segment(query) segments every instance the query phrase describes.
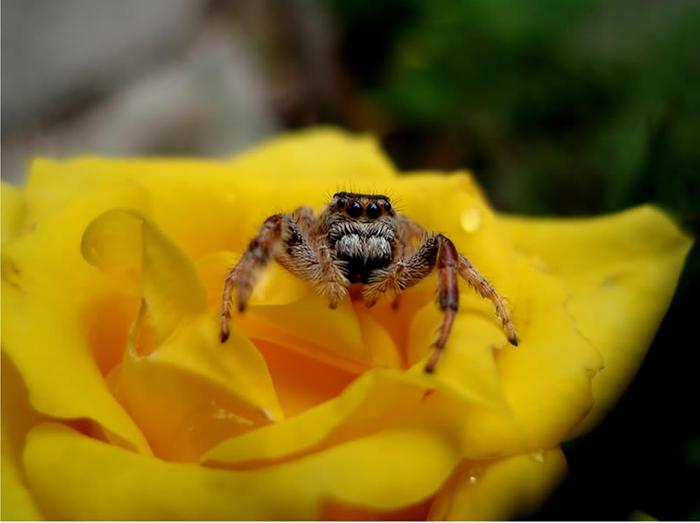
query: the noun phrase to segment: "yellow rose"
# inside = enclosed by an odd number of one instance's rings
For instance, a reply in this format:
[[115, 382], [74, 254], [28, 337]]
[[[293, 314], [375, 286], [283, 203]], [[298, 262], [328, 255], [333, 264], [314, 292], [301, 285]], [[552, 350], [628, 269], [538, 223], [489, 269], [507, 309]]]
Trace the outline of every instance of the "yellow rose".
[[[670, 301], [691, 240], [657, 209], [646, 206], [611, 216], [582, 220], [541, 220], [499, 216], [493, 212], [468, 174], [413, 173], [400, 177], [372, 140], [329, 130], [313, 130], [276, 140], [230, 161], [80, 158], [67, 161], [37, 160], [25, 189], [2, 186], [2, 305], [3, 383], [2, 509], [4, 518], [125, 519], [510, 518], [539, 504], [565, 473], [566, 461], [558, 445], [593, 426], [615, 402], [635, 372]], [[507, 299], [522, 344], [509, 347], [490, 304], [465, 286], [452, 336], [434, 376], [421, 371], [440, 317], [434, 302], [434, 276], [407, 292], [398, 312], [382, 301], [372, 310], [347, 299], [334, 311], [305, 284], [274, 265], [266, 272], [245, 315], [235, 318], [230, 340], [219, 344], [217, 318], [223, 278], [267, 215], [308, 204], [317, 209], [338, 189], [388, 193], [420, 225], [446, 234]]]

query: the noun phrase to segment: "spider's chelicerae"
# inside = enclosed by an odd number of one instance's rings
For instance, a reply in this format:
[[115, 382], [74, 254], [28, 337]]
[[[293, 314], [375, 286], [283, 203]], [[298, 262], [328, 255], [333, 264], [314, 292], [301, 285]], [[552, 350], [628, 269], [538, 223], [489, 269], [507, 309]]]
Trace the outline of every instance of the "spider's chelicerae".
[[225, 281], [221, 314], [220, 338], [223, 344], [228, 338], [232, 293], [236, 292], [238, 311], [244, 311], [261, 270], [273, 259], [295, 276], [312, 283], [317, 290], [328, 298], [330, 307], [335, 308], [352, 287], [360, 293], [366, 306], [371, 307], [385, 293], [392, 292], [395, 296], [424, 279], [436, 268], [438, 272], [437, 284], [438, 304], [444, 315], [433, 350], [425, 366], [425, 372], [433, 372], [448, 339], [458, 307], [459, 295], [457, 275], [461, 276], [483, 297], [492, 300], [510, 344], [518, 345], [518, 338], [503, 300], [485, 278], [481, 276], [467, 258], [457, 251], [452, 241], [443, 235], [429, 232], [405, 216], [396, 212], [387, 196], [340, 192], [335, 194], [329, 204], [316, 217], [310, 207], [304, 206], [289, 214], [277, 214], [267, 218], [239, 262], [231, 269]]

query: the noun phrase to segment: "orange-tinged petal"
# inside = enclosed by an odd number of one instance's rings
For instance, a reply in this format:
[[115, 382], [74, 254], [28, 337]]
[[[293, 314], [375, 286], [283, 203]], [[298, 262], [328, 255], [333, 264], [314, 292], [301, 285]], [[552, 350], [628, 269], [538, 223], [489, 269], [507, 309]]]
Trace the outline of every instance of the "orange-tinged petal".
[[593, 380], [594, 407], [592, 411], [573, 434], [579, 434], [593, 428], [616, 402], [636, 372], [669, 305], [687, 254], [692, 244], [692, 239], [680, 231], [667, 216], [652, 206], [643, 206], [621, 213], [592, 219], [547, 220], [510, 218], [504, 220], [516, 246], [529, 255], [532, 263], [563, 279], [569, 291], [566, 307], [581, 332], [602, 353], [604, 368]]
[[202, 453], [221, 441], [283, 417], [263, 358], [250, 341], [234, 329], [226, 345], [221, 345], [217, 337], [217, 320], [210, 315], [202, 315], [186, 320], [163, 342], [147, 355], [139, 354], [132, 340], [122, 362], [108, 378], [114, 393], [145, 434], [153, 451], [158, 457], [174, 461], [198, 461]]
[[462, 464], [437, 496], [429, 514], [429, 520], [510, 520], [529, 513], [540, 506], [565, 475], [567, 470], [566, 459], [559, 448], [530, 455], [518, 455], [490, 462]]
[[2, 377], [2, 404], [1, 408], [2, 420], [2, 440], [1, 491], [0, 518], [5, 521], [10, 520], [41, 520], [41, 514], [32, 496], [27, 487], [21, 462], [21, 454], [24, 440], [29, 429], [42, 418], [31, 409], [28, 401], [26, 388], [13, 364], [3, 352], [1, 365]]
[[[419, 368], [407, 373], [391, 369], [375, 369], [363, 374], [345, 388], [339, 396], [286, 420], [222, 442], [202, 456], [202, 462], [213, 466], [236, 467], [260, 466], [290, 459], [382, 431], [405, 427], [426, 427], [437, 430], [456, 445], [462, 445], [464, 425], [475, 419], [469, 416], [482, 399], [467, 400], [437, 376], [427, 376]], [[461, 453], [469, 452], [469, 448], [461, 446]]]
[[362, 331], [353, 307], [348, 299], [342, 301], [336, 309], [329, 309], [326, 298], [316, 295], [312, 295], [290, 304], [273, 306], [264, 305], [252, 306], [246, 313], [235, 318], [235, 322], [240, 325], [252, 339], [275, 343], [336, 365], [351, 372], [361, 372], [371, 365], [373, 358], [371, 348], [363, 343]]
[[[131, 339], [123, 361], [110, 377], [112, 389], [144, 432], [157, 456], [180, 461], [196, 461], [201, 453], [220, 440], [248, 430], [281, 414], [265, 362], [255, 347], [235, 329], [225, 346], [218, 341], [218, 320], [206, 312], [206, 292], [189, 261], [180, 250], [151, 223], [135, 212], [115, 210], [101, 215], [89, 225], [83, 237], [82, 251], [87, 260], [113, 275], [138, 274], [144, 302], [138, 320], [133, 326]], [[154, 339], [146, 341], [149, 329], [153, 330]]]
[[45, 424], [37, 427], [30, 433], [24, 455], [24, 462], [29, 483], [43, 510], [49, 517], [63, 519], [316, 519], [328, 500], [380, 510], [390, 510], [417, 503], [433, 494], [448, 477], [458, 459], [453, 447], [433, 431], [417, 429], [389, 430], [285, 463], [265, 468], [240, 471], [217, 470], [190, 464], [169, 463], [131, 453], [86, 437], [61, 425]]
[[420, 386], [419, 380], [409, 381], [404, 373], [385, 370], [373, 370], [362, 375], [348, 386], [340, 396], [293, 417], [221, 443], [203, 456], [202, 461], [207, 464], [230, 467], [257, 463], [262, 464], [282, 460], [375, 432], [392, 425], [396, 425], [412, 417], [419, 422], [418, 409], [425, 410], [421, 404], [426, 388]]

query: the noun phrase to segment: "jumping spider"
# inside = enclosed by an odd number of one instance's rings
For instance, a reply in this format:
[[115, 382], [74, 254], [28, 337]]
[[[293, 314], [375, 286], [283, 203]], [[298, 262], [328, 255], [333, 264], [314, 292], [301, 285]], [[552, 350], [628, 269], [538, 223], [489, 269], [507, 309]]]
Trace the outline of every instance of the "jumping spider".
[[351, 287], [359, 291], [366, 306], [371, 308], [381, 296], [390, 291], [396, 295], [421, 281], [437, 266], [438, 276], [438, 304], [444, 315], [434, 349], [425, 367], [427, 373], [433, 372], [448, 339], [458, 307], [459, 295], [457, 275], [461, 276], [483, 297], [492, 300], [509, 342], [518, 345], [518, 337], [504, 302], [491, 285], [455, 247], [451, 240], [441, 234], [429, 233], [422, 227], [394, 210], [387, 196], [338, 192], [316, 218], [310, 206], [302, 206], [291, 214], [277, 214], [267, 218], [239, 262], [231, 269], [225, 281], [221, 314], [220, 337], [222, 343], [228, 339], [232, 292], [236, 289], [238, 311], [244, 312], [261, 270], [273, 259], [295, 276], [311, 282], [317, 290], [328, 298], [330, 307], [335, 308]]

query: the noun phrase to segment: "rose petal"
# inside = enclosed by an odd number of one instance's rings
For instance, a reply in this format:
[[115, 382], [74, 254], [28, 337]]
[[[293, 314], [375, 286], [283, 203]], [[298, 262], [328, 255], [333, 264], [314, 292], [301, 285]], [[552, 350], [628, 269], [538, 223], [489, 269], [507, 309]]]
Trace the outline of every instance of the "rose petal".
[[2, 181], [0, 185], [1, 206], [0, 208], [2, 213], [1, 222], [1, 234], [2, 244], [10, 241], [19, 234], [23, 223], [24, 215], [24, 203], [21, 191], [17, 188]]
[[[281, 414], [266, 364], [255, 347], [234, 328], [230, 340], [223, 346], [218, 339], [218, 319], [206, 313], [206, 291], [199, 281], [193, 267], [181, 251], [152, 224], [135, 212], [114, 210], [103, 214], [89, 225], [83, 237], [82, 248], [84, 257], [105, 271], [115, 275], [139, 273], [144, 305], [133, 331], [122, 365], [115, 370], [110, 378], [114, 392], [144, 432], [157, 455], [171, 460], [196, 461], [202, 452], [221, 440], [250, 429]], [[154, 339], [145, 343], [146, 328], [153, 328]], [[140, 261], [142, 268], [132, 267]]]
[[[468, 401], [443, 381], [424, 374], [421, 369], [413, 372], [403, 372], [387, 369], [375, 369], [363, 374], [353, 382], [337, 397], [286, 420], [225, 441], [213, 448], [202, 457], [202, 462], [208, 465], [235, 468], [266, 465], [286, 460], [334, 446], [381, 431], [404, 427], [430, 427], [440, 431], [443, 437], [457, 444], [462, 442], [465, 421], [473, 420], [468, 416], [481, 398]], [[467, 452], [468, 448], [462, 448], [461, 453]]]
[[425, 411], [425, 406], [421, 405], [426, 388], [421, 386], [419, 377], [410, 381], [405, 373], [385, 370], [374, 370], [361, 375], [339, 396], [303, 413], [280, 422], [223, 442], [202, 456], [202, 462], [210, 465], [232, 467], [248, 466], [253, 463], [264, 464], [286, 459], [366, 435], [405, 422], [408, 417], [417, 422], [421, 419], [418, 415], [418, 409]]
[[[3, 305], [2, 309], [3, 347], [17, 368], [28, 388], [32, 406], [41, 413], [65, 419], [89, 418], [96, 421], [104, 428], [107, 436], [122, 444], [148, 452], [148, 447], [141, 433], [108, 390], [94, 356], [84, 321], [84, 313], [94, 301], [108, 295], [121, 295], [121, 290], [87, 264], [80, 255], [81, 234], [89, 222], [106, 207], [140, 205], [143, 194], [132, 185], [123, 186], [115, 185], [108, 191], [83, 194], [80, 199], [67, 206], [59, 201], [66, 190], [58, 192], [54, 201], [49, 193], [42, 193], [42, 198], [38, 197], [36, 188], [25, 192], [27, 232], [3, 247]], [[68, 186], [79, 182], [63, 180]], [[104, 322], [111, 322], [111, 317], [105, 317]]]
[[540, 506], [567, 472], [566, 460], [561, 450], [557, 448], [532, 455], [521, 455], [506, 458], [489, 463], [464, 463], [442, 489], [436, 498], [429, 515], [430, 520], [509, 520], [528, 513]]
[[[315, 130], [274, 139], [247, 153], [225, 162], [162, 160], [132, 164], [115, 160], [104, 160], [103, 170], [122, 170], [148, 190], [152, 203], [149, 217], [160, 226], [169, 237], [176, 238], [190, 259], [198, 259], [213, 252], [226, 250], [242, 253], [267, 216], [280, 212], [291, 212], [300, 205], [310, 205], [316, 210], [326, 204], [331, 193], [352, 186], [376, 186], [378, 181], [389, 177], [395, 172], [373, 139], [355, 137], [341, 132], [329, 130]], [[190, 219], [195, 214], [198, 220]]]
[[155, 334], [157, 343], [166, 338], [185, 317], [205, 312], [206, 308], [206, 291], [198, 279], [193, 266], [180, 250], [152, 224], [136, 212], [113, 210], [100, 215], [86, 229], [82, 239], [81, 250], [86, 260], [107, 272], [133, 274], [139, 271], [132, 265], [141, 259], [140, 284]]
[[263, 355], [273, 380], [274, 387], [280, 403], [286, 417], [296, 416], [315, 406], [335, 398], [341, 394], [345, 388], [357, 378], [357, 374], [348, 372], [336, 366], [325, 363], [315, 358], [306, 356], [300, 352], [278, 345], [258, 340], [255, 345]]
[[589, 219], [547, 220], [508, 218], [505, 222], [515, 244], [531, 256], [531, 262], [563, 279], [571, 292], [565, 307], [575, 319], [577, 328], [602, 354], [605, 368], [593, 380], [594, 408], [572, 435], [580, 434], [595, 426], [617, 401], [636, 372], [668, 307], [683, 266], [684, 260], [692, 244], [692, 239], [680, 231], [663, 213], [651, 206], [641, 207], [609, 216]]
[[26, 388], [13, 364], [3, 352], [1, 369], [2, 375], [1, 413], [2, 417], [2, 449], [1, 490], [2, 495], [0, 516], [2, 520], [41, 520], [41, 514], [34, 500], [27, 487], [21, 462], [21, 455], [25, 437], [30, 427], [41, 419], [31, 408], [28, 401]]
[[113, 519], [136, 520], [165, 519], [317, 519], [327, 500], [382, 510], [390, 510], [417, 503], [432, 494], [447, 478], [459, 458], [453, 448], [435, 433], [428, 430], [410, 429], [386, 431], [290, 462], [266, 468], [241, 471], [222, 471], [194, 465], [169, 463], [134, 454], [86, 437], [61, 425], [45, 424], [37, 427], [30, 433], [24, 455], [24, 463], [30, 485], [44, 511], [52, 519]]
[[499, 352], [497, 365], [504, 395], [511, 414], [510, 419], [479, 407], [471, 413], [472, 420], [464, 431], [465, 445], [475, 453], [471, 457], [481, 457], [491, 455], [507, 455], [531, 451], [540, 448], [550, 448], [561, 442], [571, 428], [585, 416], [592, 405], [590, 380], [601, 367], [601, 356], [578, 331], [574, 320], [565, 310], [567, 294], [561, 282], [526, 266], [522, 260], [515, 260], [513, 271], [518, 274], [523, 289], [528, 289], [515, 306], [520, 317], [516, 322], [521, 340], [519, 347], [506, 347]]
[[[451, 336], [435, 372], [435, 379], [462, 400], [488, 406], [500, 412], [507, 409], [493, 351], [500, 348], [505, 344], [505, 338], [501, 330], [497, 325], [481, 316], [468, 312], [460, 312], [455, 319]], [[428, 303], [414, 318], [409, 339], [409, 361], [419, 361], [413, 370], [418, 373], [423, 373], [427, 356], [432, 350], [436, 327], [440, 323], [441, 315], [434, 303]]]

